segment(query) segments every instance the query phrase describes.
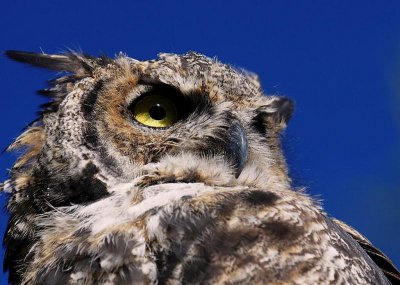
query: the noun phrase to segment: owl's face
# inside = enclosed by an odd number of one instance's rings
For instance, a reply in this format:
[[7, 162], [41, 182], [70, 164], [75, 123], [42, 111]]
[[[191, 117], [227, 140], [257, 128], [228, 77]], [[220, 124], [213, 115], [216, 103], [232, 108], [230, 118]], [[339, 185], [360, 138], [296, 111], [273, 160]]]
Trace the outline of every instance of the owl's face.
[[[54, 100], [43, 113], [42, 126], [38, 126], [38, 132], [31, 136], [39, 147], [34, 147], [41, 166], [32, 168], [37, 180], [29, 182], [48, 186], [45, 195], [53, 203], [61, 205], [71, 202], [80, 202], [97, 198], [107, 192], [107, 184], [110, 179], [131, 180], [160, 163], [171, 164], [175, 169], [181, 167], [184, 172], [191, 171], [199, 164], [208, 165], [200, 172], [193, 171], [189, 182], [198, 181], [205, 182], [216, 167], [228, 177], [223, 183], [231, 179], [240, 179], [250, 185], [257, 183], [257, 177], [287, 184], [289, 180], [280, 147], [279, 134], [290, 117], [293, 107], [291, 101], [283, 97], [265, 96], [255, 75], [237, 70], [194, 52], [183, 55], [161, 54], [159, 60], [139, 61], [123, 56], [113, 60], [106, 58], [96, 58], [74, 54], [65, 56], [46, 56], [32, 63], [31, 54], [13, 56], [18, 60], [53, 69], [69, 71], [73, 73], [55, 80], [51, 88], [40, 92], [53, 96]], [[94, 188], [86, 198], [80, 189]], [[66, 193], [61, 188], [76, 189]], [[215, 179], [209, 183], [218, 184]]]

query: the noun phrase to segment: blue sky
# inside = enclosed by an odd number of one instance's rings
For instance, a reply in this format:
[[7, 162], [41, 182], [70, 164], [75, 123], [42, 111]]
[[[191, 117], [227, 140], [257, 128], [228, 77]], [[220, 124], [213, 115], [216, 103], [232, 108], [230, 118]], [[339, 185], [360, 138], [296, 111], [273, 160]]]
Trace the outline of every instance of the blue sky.
[[[105, 54], [111, 56], [122, 51], [137, 59], [152, 59], [160, 52], [181, 53], [192, 49], [223, 61], [259, 73], [265, 92], [288, 96], [296, 101], [296, 111], [285, 136], [285, 149], [296, 186], [307, 186], [308, 192], [322, 200], [328, 213], [347, 222], [358, 229], [400, 265], [400, 87], [400, 1], [264, 1], [258, 0], [240, 1], [58, 1], [3, 1], [0, 13], [0, 51], [11, 49], [55, 53], [71, 48], [95, 55]], [[1, 127], [0, 148], [6, 147], [35, 116], [38, 105], [46, 101], [33, 93], [45, 85], [45, 80], [55, 77], [54, 73], [24, 66], [0, 57], [1, 104], [0, 121]], [[0, 180], [4, 180], [16, 154], [1, 154], [0, 159]], [[0, 228], [3, 233], [7, 216], [3, 213]]]

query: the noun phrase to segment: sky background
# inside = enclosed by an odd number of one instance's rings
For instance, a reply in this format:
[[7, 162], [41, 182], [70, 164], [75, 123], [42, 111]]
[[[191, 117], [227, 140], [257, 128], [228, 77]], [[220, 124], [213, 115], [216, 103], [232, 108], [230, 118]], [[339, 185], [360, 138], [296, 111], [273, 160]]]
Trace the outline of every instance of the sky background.
[[[193, 50], [259, 74], [265, 93], [289, 96], [296, 102], [296, 111], [285, 135], [285, 149], [295, 186], [305, 186], [310, 194], [321, 199], [328, 214], [343, 220], [365, 235], [400, 267], [400, 23], [400, 1], [263, 1], [259, 0], [241, 1], [53, 1], [3, 1], [0, 13], [0, 51], [12, 49], [51, 53], [58, 53], [70, 48], [94, 55], [104, 54], [112, 56], [121, 51], [136, 59], [152, 59], [160, 52], [182, 53]], [[47, 101], [35, 94], [35, 90], [45, 87], [45, 80], [55, 77], [55, 73], [25, 66], [0, 56], [1, 109], [0, 114], [0, 149], [5, 148], [35, 116], [38, 105]], [[4, 153], [0, 157], [0, 181], [6, 179], [8, 169], [16, 158], [15, 154]], [[7, 216], [3, 210], [0, 225], [0, 235], [4, 232]], [[1, 274], [0, 284], [5, 283], [5, 275]], [[4, 194], [0, 201], [4, 205]]]

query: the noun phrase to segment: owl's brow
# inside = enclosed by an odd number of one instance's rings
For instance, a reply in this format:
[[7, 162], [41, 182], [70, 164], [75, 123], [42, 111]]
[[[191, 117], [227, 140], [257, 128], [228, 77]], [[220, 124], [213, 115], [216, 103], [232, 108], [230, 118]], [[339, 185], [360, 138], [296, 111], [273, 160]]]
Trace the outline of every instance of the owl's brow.
[[172, 87], [174, 87], [169, 85], [165, 83], [164, 83], [159, 80], [158, 79], [143, 75], [140, 75], [138, 82], [138, 84], [145, 85], [159, 85]]
[[200, 90], [194, 90], [190, 92], [182, 92], [179, 87], [165, 83], [156, 78], [150, 77], [146, 75], [141, 74], [140, 76], [139, 74], [138, 84], [141, 85], [149, 85], [156, 88], [162, 88], [160, 89], [166, 88], [172, 90], [174, 90], [182, 95], [185, 95], [185, 97], [195, 94], [204, 93]]

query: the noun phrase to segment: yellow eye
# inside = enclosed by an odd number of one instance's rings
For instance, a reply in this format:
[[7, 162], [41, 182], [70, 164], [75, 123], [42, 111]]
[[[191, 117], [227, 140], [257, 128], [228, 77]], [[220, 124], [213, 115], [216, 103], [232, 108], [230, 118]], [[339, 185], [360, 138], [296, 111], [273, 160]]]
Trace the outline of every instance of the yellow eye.
[[159, 128], [168, 127], [174, 124], [178, 119], [178, 114], [177, 109], [174, 102], [170, 99], [168, 97], [156, 94], [145, 96], [141, 99], [134, 105], [133, 114], [134, 118], [139, 122], [147, 126]]

